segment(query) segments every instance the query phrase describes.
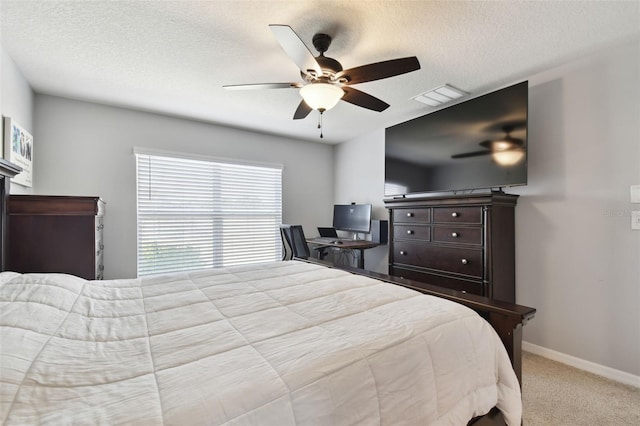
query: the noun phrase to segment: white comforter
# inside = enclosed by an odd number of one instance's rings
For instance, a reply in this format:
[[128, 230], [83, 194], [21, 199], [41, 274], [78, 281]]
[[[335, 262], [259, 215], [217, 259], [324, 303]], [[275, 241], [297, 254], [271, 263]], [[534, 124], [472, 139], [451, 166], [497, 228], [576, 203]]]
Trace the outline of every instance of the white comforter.
[[1, 343], [0, 366], [0, 421], [4, 424], [84, 424], [339, 425], [465, 425], [472, 417], [484, 414], [497, 404], [511, 425], [520, 425], [521, 413], [520, 389], [504, 348], [491, 326], [472, 311], [460, 305], [372, 279], [301, 262], [291, 261], [127, 280], [89, 281], [63, 274], [0, 274]]

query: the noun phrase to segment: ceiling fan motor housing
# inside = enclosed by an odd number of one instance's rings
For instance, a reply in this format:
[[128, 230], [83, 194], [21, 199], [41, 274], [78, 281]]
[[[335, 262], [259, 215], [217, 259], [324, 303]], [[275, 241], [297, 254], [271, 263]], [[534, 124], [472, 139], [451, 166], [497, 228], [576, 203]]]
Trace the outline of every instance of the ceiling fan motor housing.
[[332, 41], [332, 39], [328, 34], [318, 33], [313, 36], [312, 40], [313, 44], [317, 51], [321, 54], [327, 51]]
[[[320, 76], [316, 75], [316, 73], [308, 69], [306, 73], [301, 70], [301, 76], [305, 81], [310, 82], [321, 80], [332, 83], [336, 82], [335, 75], [339, 72], [343, 70], [342, 65], [336, 60], [332, 58], [321, 55], [315, 58], [317, 62], [321, 68], [324, 73]], [[344, 81], [339, 81], [344, 84], [349, 80]]]
[[[316, 71], [308, 70], [305, 72], [301, 70], [301, 75], [304, 80], [308, 82], [318, 81], [319, 80], [324, 82], [333, 83], [335, 82], [335, 74], [343, 70], [342, 65], [336, 60], [332, 58], [324, 56], [324, 52], [328, 50], [332, 40], [330, 36], [326, 34], [319, 33], [314, 35], [312, 41], [316, 49], [320, 54], [314, 58], [324, 73], [320, 76], [316, 75]], [[347, 81], [341, 81], [343, 84]]]

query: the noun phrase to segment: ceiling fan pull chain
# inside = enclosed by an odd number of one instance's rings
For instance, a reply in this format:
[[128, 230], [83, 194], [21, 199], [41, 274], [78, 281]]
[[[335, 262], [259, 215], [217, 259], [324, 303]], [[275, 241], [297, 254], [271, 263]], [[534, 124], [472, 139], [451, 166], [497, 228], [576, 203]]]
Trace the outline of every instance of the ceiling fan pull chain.
[[320, 138], [323, 138], [322, 128], [323, 120], [323, 110], [319, 110], [320, 114], [319, 118], [318, 127], [320, 130]]

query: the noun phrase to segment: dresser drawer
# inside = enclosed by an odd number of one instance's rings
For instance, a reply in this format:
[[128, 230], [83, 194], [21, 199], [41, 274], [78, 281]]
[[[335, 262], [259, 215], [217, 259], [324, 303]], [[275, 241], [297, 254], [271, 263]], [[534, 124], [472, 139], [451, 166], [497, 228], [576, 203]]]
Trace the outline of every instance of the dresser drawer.
[[434, 242], [444, 242], [480, 245], [483, 243], [482, 238], [482, 228], [459, 227], [433, 226], [432, 230], [433, 236], [432, 238]]
[[393, 230], [394, 239], [401, 240], [418, 240], [429, 241], [431, 237], [431, 229], [429, 226], [417, 225], [394, 225]]
[[412, 209], [408, 208], [393, 209], [393, 223], [428, 223], [430, 220], [430, 209], [426, 208], [416, 208]]
[[482, 250], [470, 248], [451, 248], [426, 244], [415, 243], [404, 241], [395, 241], [393, 252], [394, 263], [401, 264], [410, 265], [470, 276], [481, 278], [483, 273], [482, 256]]
[[433, 209], [433, 223], [454, 223], [477, 224], [482, 224], [482, 207], [437, 207]]
[[483, 295], [483, 289], [482, 282], [478, 281], [455, 278], [404, 268], [394, 266], [390, 266], [390, 275], [396, 276], [411, 280], [415, 280], [414, 286], [420, 288], [427, 288], [420, 284], [424, 284], [434, 285], [481, 296]]

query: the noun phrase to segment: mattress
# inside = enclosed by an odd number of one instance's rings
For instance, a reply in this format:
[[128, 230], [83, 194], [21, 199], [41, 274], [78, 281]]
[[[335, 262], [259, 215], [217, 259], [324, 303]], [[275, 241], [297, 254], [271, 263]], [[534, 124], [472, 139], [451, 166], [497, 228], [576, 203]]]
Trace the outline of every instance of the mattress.
[[0, 422], [5, 424], [274, 425], [463, 425], [497, 405], [510, 425], [521, 424], [521, 390], [503, 345], [491, 326], [473, 311], [461, 305], [373, 279], [299, 261], [288, 261], [123, 280], [89, 281], [71, 275], [0, 273]]

